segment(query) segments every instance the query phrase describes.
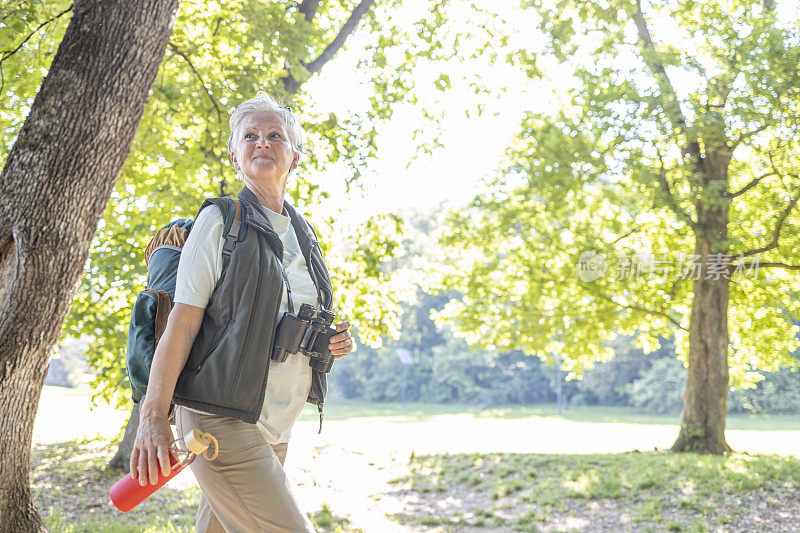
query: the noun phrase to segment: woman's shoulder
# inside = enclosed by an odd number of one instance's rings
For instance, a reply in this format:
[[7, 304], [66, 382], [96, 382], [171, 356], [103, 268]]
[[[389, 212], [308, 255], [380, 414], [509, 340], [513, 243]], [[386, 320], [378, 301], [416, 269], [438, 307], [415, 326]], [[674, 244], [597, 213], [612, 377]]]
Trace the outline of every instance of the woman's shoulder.
[[187, 242], [187, 247], [204, 247], [206, 243], [215, 245], [220, 237], [224, 227], [224, 221], [220, 209], [215, 205], [210, 205], [200, 211], [194, 220]]
[[204, 208], [197, 216], [194, 222], [194, 227], [202, 226], [205, 227], [211, 227], [224, 224], [222, 213], [220, 209], [217, 205], [212, 204]]

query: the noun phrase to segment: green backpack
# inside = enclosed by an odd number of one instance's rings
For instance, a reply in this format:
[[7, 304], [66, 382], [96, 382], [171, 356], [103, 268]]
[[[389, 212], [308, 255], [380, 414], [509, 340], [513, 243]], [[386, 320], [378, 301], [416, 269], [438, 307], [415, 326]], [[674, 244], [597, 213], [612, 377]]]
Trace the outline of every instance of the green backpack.
[[[134, 402], [139, 403], [146, 392], [153, 358], [156, 347], [165, 329], [174, 298], [176, 285], [176, 276], [181, 252], [195, 220], [182, 218], [172, 222], [161, 228], [151, 240], [145, 251], [145, 259], [148, 269], [147, 288], [139, 293], [132, 310], [127, 341], [126, 364]], [[223, 231], [225, 242], [223, 249], [223, 275], [236, 244], [244, 239], [245, 225], [241, 226], [238, 234], [232, 234], [233, 221], [237, 218], [238, 202], [228, 197], [206, 199], [197, 214], [210, 205], [217, 205], [221, 210], [225, 223]]]

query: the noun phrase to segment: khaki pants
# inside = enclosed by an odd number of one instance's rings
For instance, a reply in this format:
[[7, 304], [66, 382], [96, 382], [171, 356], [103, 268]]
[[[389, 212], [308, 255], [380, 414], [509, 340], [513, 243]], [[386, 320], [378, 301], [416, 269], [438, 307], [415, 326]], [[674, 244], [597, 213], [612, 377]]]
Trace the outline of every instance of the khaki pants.
[[256, 532], [295, 533], [313, 533], [314, 529], [295, 497], [283, 467], [287, 449], [287, 443], [269, 446], [255, 424], [250, 424], [234, 418], [201, 414], [179, 406], [176, 411], [176, 425], [181, 436], [195, 428], [213, 435], [219, 443], [219, 455], [212, 462], [198, 456], [190, 466], [202, 490], [196, 523], [196, 533], [252, 533]]

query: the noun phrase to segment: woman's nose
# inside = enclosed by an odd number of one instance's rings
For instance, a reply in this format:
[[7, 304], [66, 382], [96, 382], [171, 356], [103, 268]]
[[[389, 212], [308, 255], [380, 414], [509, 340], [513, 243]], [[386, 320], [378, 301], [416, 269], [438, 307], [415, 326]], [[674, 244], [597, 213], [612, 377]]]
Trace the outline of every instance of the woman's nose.
[[268, 148], [269, 144], [268, 140], [264, 137], [260, 135], [257, 142], [257, 146], [264, 148]]

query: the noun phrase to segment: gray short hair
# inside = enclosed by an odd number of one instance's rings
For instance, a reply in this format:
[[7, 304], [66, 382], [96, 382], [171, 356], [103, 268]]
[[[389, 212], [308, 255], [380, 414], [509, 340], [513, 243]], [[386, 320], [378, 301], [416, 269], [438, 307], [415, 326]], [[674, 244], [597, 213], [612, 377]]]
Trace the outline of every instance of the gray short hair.
[[232, 112], [229, 121], [230, 129], [230, 133], [228, 141], [228, 149], [229, 153], [234, 153], [234, 133], [246, 115], [256, 112], [270, 112], [274, 113], [282, 118], [287, 129], [290, 141], [293, 148], [302, 153], [304, 148], [304, 133], [298, 119], [288, 106], [283, 106], [274, 98], [265, 92], [259, 91], [254, 98], [248, 99], [237, 106]]

